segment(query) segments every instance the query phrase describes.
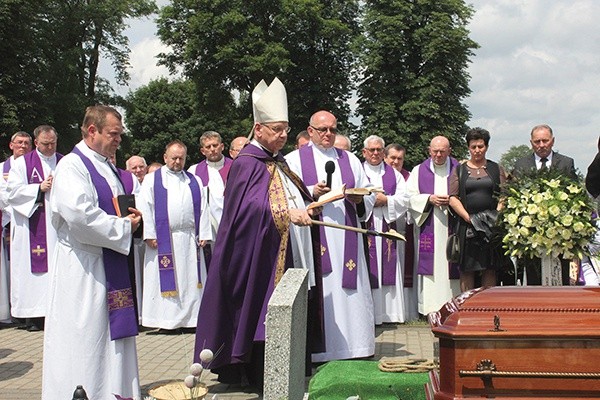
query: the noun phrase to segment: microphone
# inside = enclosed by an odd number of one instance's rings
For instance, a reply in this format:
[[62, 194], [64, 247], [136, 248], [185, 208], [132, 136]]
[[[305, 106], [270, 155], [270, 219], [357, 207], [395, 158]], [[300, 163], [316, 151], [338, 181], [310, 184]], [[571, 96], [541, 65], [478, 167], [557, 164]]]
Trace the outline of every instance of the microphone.
[[327, 174], [326, 185], [327, 187], [331, 188], [331, 185], [332, 175], [335, 170], [335, 163], [332, 161], [327, 161], [325, 165], [325, 170]]

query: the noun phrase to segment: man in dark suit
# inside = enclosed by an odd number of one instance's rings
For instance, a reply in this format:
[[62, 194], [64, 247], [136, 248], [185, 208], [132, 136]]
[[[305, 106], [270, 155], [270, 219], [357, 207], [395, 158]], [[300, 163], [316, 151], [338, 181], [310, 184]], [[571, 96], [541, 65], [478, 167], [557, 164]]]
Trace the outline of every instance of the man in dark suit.
[[586, 187], [589, 193], [595, 198], [600, 195], [600, 138], [598, 144], [598, 153], [588, 168], [587, 174], [585, 180]]
[[571, 158], [552, 151], [555, 139], [554, 138], [552, 128], [545, 124], [536, 126], [532, 129], [530, 142], [532, 146], [533, 153], [516, 161], [513, 174], [517, 176], [534, 169], [538, 170], [543, 167], [554, 168], [558, 169], [564, 174], [569, 177], [576, 180], [578, 179], [574, 165], [574, 160]]
[[[532, 147], [533, 153], [516, 161], [513, 175], [518, 178], [521, 175], [534, 170], [538, 170], [542, 168], [550, 168], [559, 170], [562, 174], [575, 180], [579, 179], [576, 172], [573, 159], [567, 156], [562, 155], [552, 150], [555, 141], [552, 129], [549, 125], [542, 124], [532, 128], [530, 142]], [[539, 258], [532, 259], [522, 259], [518, 260], [519, 271], [518, 276], [522, 279], [522, 270], [524, 265], [527, 275], [527, 285], [541, 285], [541, 263]], [[569, 286], [569, 260], [561, 259], [562, 269], [562, 284]]]

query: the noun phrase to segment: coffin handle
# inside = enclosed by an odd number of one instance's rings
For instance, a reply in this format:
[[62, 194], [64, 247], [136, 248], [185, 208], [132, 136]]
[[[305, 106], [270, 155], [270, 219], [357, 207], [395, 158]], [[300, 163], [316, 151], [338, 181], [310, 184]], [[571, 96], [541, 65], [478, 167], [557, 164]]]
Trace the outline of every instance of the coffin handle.
[[600, 378], [600, 373], [594, 372], [561, 372], [539, 371], [498, 371], [495, 364], [490, 359], [482, 359], [476, 366], [476, 370], [459, 370], [459, 377], [479, 377], [483, 379], [491, 379], [492, 377], [517, 378], [550, 378], [589, 379]]

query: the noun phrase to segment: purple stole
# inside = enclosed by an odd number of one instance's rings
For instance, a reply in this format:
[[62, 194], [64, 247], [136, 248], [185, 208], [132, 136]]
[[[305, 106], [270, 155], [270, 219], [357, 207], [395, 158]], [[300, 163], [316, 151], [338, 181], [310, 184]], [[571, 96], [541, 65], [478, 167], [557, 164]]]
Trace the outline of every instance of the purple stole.
[[10, 157], [6, 159], [3, 164], [3, 177], [6, 182], [8, 179], [9, 172], [11, 168], [11, 157]]
[[[173, 255], [171, 233], [169, 225], [168, 210], [168, 195], [167, 190], [162, 183], [162, 175], [161, 170], [157, 170], [154, 174], [155, 223], [158, 248], [158, 253], [159, 275], [161, 295], [164, 297], [173, 297], [178, 295], [176, 284], [174, 256]], [[195, 236], [197, 239], [199, 234], [200, 208], [201, 194], [199, 185], [194, 175], [185, 171], [181, 171], [187, 175], [190, 181], [189, 186], [191, 190], [196, 231]], [[197, 252], [196, 262], [198, 277], [198, 287], [202, 288], [201, 275], [201, 264], [200, 253]]]
[[[199, 177], [204, 185], [207, 186], [209, 181], [208, 168], [208, 164], [206, 160], [205, 160], [197, 164], [195, 171], [195, 175]], [[232, 164], [233, 160], [232, 160], [224, 156], [224, 164], [222, 168], [218, 171], [222, 178], [224, 185], [227, 180], [227, 176]]]
[[120, 179], [124, 187], [125, 194], [132, 194], [134, 186], [133, 178], [134, 176], [131, 172], [118, 168], [117, 167], [118, 174], [119, 172]]
[[[135, 336], [138, 334], [138, 319], [134, 309], [133, 294], [129, 274], [127, 256], [116, 252], [111, 249], [103, 248], [103, 261], [106, 278], [110, 336], [112, 340]], [[107, 181], [97, 170], [90, 159], [83, 154], [78, 148], [74, 147], [72, 152], [80, 157], [90, 174], [93, 185], [97, 193], [99, 206], [103, 211], [110, 215], [116, 215], [112, 199], [113, 193]]]
[[[422, 224], [419, 239], [419, 255], [418, 274], [423, 275], [433, 275], [434, 261], [434, 245], [435, 241], [434, 232], [434, 219], [432, 211], [424, 223]], [[435, 175], [430, 167], [433, 162], [430, 158], [419, 165], [419, 173], [418, 177], [419, 193], [424, 194], [434, 194], [435, 180]], [[450, 168], [447, 180], [449, 186], [450, 177], [453, 170], [459, 163], [453, 158], [449, 156]], [[450, 279], [458, 279], [458, 268], [449, 264]]]
[[[345, 240], [343, 264], [342, 288], [357, 289], [357, 283], [358, 239], [358, 233], [345, 230]], [[306, 186], [315, 185], [318, 181], [313, 150], [312, 146], [303, 146], [299, 151], [303, 180]], [[355, 187], [355, 180], [348, 156], [344, 151], [336, 148], [338, 156], [337, 163], [341, 173], [342, 181], [349, 188]], [[322, 272], [324, 275], [332, 272], [332, 266], [329, 254], [329, 247], [327, 243], [324, 227], [320, 225], [321, 253], [321, 258]], [[355, 205], [346, 199], [344, 199], [345, 211], [345, 225], [357, 227], [357, 215]]]
[[[46, 217], [44, 200], [46, 194], [45, 192], [41, 203], [29, 219], [29, 236], [31, 268], [31, 273], [44, 273], [48, 272], [47, 252], [46, 221]], [[41, 184], [45, 178], [42, 164], [38, 152], [35, 150], [23, 155], [26, 166], [26, 173], [28, 184]], [[56, 153], [56, 159], [57, 163], [62, 158], [62, 154]]]
[[[9, 243], [10, 233], [10, 222], [4, 227], [0, 229], [2, 236], [2, 241], [4, 249], [2, 250], [6, 251], [7, 257], [10, 261], [10, 247]], [[9, 172], [11, 168], [11, 156], [4, 161], [3, 166], [3, 177], [6, 182], [8, 180]]]
[[[413, 287], [413, 279], [414, 257], [414, 224], [405, 224], [405, 234], [406, 240], [405, 247], [404, 280], [404, 288]], [[409, 171], [403, 168], [400, 172], [406, 181], [407, 181], [410, 175]]]
[[[396, 284], [397, 247], [397, 241], [382, 237], [381, 267], [382, 271], [382, 286], [392, 286]], [[370, 282], [372, 288], [379, 288], [379, 275], [377, 259], [377, 250], [374, 238], [369, 238], [369, 254], [371, 262], [369, 263], [370, 273]], [[383, 162], [384, 168], [384, 173], [382, 177], [383, 188], [387, 196], [395, 195], [396, 189], [396, 181], [394, 169]], [[382, 218], [382, 230], [385, 232], [396, 228], [395, 221], [389, 224]], [[370, 230], [374, 230], [374, 223], [372, 214], [368, 224]]]
[[[208, 186], [209, 180], [208, 168], [208, 164], [206, 160], [205, 160], [197, 164], [195, 171], [195, 175], [197, 175], [201, 180], [204, 186]], [[226, 184], [227, 179], [229, 171], [233, 162], [231, 158], [224, 157], [224, 164], [222, 168], [218, 171], [222, 179], [224, 184]], [[203, 250], [205, 258], [206, 265], [208, 266], [212, 257], [212, 252], [210, 246], [206, 246], [201, 250]], [[211, 200], [208, 196], [207, 201]]]

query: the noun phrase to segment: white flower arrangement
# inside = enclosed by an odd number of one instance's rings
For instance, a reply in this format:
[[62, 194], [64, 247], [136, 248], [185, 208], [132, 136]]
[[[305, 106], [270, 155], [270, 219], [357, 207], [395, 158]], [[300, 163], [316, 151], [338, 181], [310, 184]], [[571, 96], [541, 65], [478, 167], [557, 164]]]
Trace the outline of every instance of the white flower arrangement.
[[515, 180], [507, 183], [503, 189], [503, 208], [499, 222], [504, 231], [502, 242], [507, 255], [515, 257], [541, 257], [545, 256], [571, 258], [581, 258], [586, 252], [586, 246], [592, 242], [597, 228], [592, 216], [594, 209], [592, 200], [580, 183], [562, 175], [557, 171], [550, 169], [522, 176]]

